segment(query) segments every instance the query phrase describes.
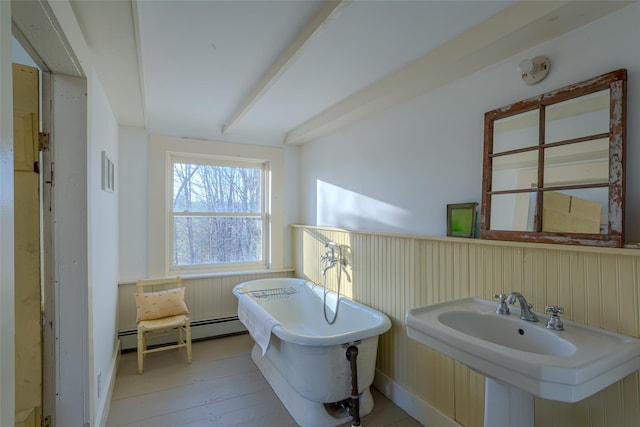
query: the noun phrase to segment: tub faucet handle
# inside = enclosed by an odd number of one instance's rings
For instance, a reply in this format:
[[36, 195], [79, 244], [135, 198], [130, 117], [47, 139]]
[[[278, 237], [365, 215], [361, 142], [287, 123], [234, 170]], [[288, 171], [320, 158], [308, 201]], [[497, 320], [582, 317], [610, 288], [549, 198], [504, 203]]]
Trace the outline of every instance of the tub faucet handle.
[[508, 306], [506, 302], [507, 295], [502, 293], [500, 294], [495, 294], [493, 298], [500, 299], [500, 300], [497, 307], [495, 312], [502, 315], [506, 315], [510, 314], [510, 311]]

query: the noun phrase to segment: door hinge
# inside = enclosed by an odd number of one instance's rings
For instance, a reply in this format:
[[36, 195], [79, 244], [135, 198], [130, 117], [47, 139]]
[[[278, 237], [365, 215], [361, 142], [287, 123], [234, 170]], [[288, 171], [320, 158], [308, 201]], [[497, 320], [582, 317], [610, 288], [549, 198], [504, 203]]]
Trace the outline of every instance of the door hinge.
[[51, 427], [51, 416], [47, 416], [42, 418], [41, 427]]
[[39, 146], [39, 151], [42, 151], [49, 150], [49, 133], [45, 132], [41, 132], [40, 131], [38, 140]]

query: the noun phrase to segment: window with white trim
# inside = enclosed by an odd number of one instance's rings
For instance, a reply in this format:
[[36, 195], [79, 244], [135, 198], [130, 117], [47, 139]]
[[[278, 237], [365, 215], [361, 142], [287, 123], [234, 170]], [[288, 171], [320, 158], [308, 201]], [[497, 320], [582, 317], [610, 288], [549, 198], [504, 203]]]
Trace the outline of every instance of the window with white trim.
[[261, 160], [237, 159], [209, 156], [193, 156], [171, 153], [169, 157], [168, 192], [169, 209], [168, 222], [168, 244], [167, 264], [171, 271], [188, 271], [196, 273], [200, 271], [230, 271], [262, 269], [267, 267], [269, 258], [269, 190], [268, 181], [269, 163]]

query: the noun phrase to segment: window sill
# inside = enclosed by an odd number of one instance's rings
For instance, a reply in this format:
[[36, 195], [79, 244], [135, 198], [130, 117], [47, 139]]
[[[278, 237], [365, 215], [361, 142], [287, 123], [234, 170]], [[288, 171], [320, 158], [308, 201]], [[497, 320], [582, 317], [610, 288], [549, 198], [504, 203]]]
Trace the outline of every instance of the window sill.
[[[196, 279], [203, 278], [222, 277], [231, 276], [246, 275], [257, 274], [278, 273], [293, 272], [295, 268], [291, 267], [290, 268], [272, 269], [247, 270], [216, 272], [202, 273], [180, 274], [171, 275], [170, 277], [180, 276], [184, 279]], [[127, 285], [134, 284], [136, 283], [135, 279], [134, 281], [129, 280], [127, 281], [119, 282], [118, 285]], [[155, 279], [160, 277], [154, 277]]]

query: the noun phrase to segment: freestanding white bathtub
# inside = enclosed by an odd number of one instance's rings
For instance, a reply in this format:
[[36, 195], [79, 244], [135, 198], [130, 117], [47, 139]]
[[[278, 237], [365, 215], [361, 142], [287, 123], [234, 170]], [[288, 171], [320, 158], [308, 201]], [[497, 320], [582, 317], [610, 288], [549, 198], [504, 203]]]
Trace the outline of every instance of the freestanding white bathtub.
[[[368, 414], [373, 408], [373, 400], [369, 389], [374, 379], [378, 336], [388, 330], [391, 324], [387, 316], [371, 308], [348, 299], [341, 297], [337, 319], [331, 326], [325, 321], [323, 311], [323, 287], [302, 279], [282, 279], [257, 280], [241, 283], [232, 290], [238, 298], [251, 298], [259, 304], [259, 308], [269, 313], [278, 324], [273, 327], [269, 346], [263, 357], [260, 345], [256, 343], [252, 351], [252, 359], [297, 423], [305, 427], [321, 427], [336, 426], [348, 422], [352, 417], [336, 403], [351, 398], [351, 365], [346, 355], [347, 347], [357, 345], [357, 370], [360, 417]], [[337, 295], [332, 292], [327, 295], [327, 306], [334, 309]]]

